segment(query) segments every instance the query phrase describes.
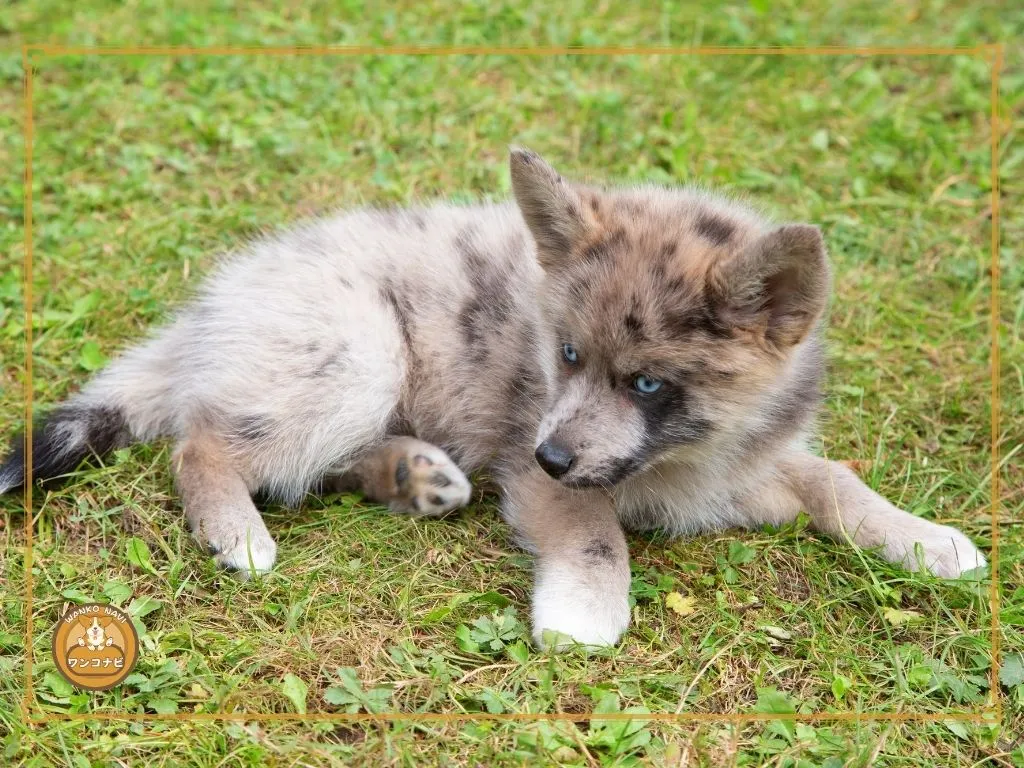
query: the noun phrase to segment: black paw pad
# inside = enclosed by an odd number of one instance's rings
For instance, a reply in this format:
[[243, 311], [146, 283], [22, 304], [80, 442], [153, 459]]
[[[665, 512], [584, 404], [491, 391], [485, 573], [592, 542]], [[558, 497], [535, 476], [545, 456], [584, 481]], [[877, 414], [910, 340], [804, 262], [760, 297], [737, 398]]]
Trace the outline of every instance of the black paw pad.
[[440, 471], [436, 471], [430, 476], [429, 483], [435, 487], [442, 488], [450, 486], [452, 481], [446, 474]]
[[396, 462], [395, 477], [395, 482], [399, 492], [403, 494], [407, 493], [409, 489], [410, 471], [409, 465], [407, 459], [403, 457]]

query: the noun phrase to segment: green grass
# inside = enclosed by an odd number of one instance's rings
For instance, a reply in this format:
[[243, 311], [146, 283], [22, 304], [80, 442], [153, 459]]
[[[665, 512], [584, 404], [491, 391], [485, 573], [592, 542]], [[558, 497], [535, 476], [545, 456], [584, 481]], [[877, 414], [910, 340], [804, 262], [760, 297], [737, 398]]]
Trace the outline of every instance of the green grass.
[[[1003, 685], [991, 692], [988, 584], [911, 575], [816, 535], [804, 526], [676, 540], [633, 536], [635, 620], [622, 646], [605, 654], [548, 656], [528, 646], [529, 562], [512, 544], [489, 496], [443, 522], [401, 519], [353, 496], [309, 499], [298, 511], [272, 507], [264, 515], [279, 544], [279, 564], [270, 576], [244, 585], [224, 576], [188, 538], [169, 475], [167, 445], [132, 448], [78, 473], [66, 487], [34, 495], [34, 713], [134, 712], [580, 712], [579, 722], [323, 723], [52, 722], [30, 729], [18, 719], [24, 669], [24, 510], [18, 497], [0, 499], [0, 763], [32, 765], [606, 764], [737, 765], [1024, 765], [1024, 560], [1022, 444], [1024, 440], [1024, 270], [1021, 266], [1022, 72], [1011, 49], [1002, 90], [1001, 564]], [[608, 178], [704, 182], [752, 197], [785, 218], [822, 225], [837, 269], [830, 335], [830, 380], [821, 447], [833, 458], [855, 460], [866, 482], [910, 511], [960, 527], [988, 547], [990, 531], [989, 264], [990, 145], [988, 63], [968, 57], [362, 57], [73, 57], [37, 60], [34, 163], [34, 400], [54, 404], [188, 295], [218, 251], [256, 232], [338, 206], [442, 196], [502, 196], [508, 188], [504, 148], [514, 142], [539, 150], [568, 173]], [[246, 44], [426, 42], [472, 44], [961, 44], [1020, 39], [1024, 16], [998, 4], [934, 3], [874, 8], [823, 2], [698, 8], [667, 2], [651, 8], [408, 2], [365, 18], [358, 4], [313, 4], [282, 14], [271, 4], [178, 4], [38, 1], [8, 5], [0, 29], [10, 42]], [[20, 427], [24, 344], [20, 53], [0, 54], [0, 198], [0, 435]], [[142, 659], [129, 683], [108, 695], [75, 693], [56, 675], [49, 657], [50, 630], [65, 602], [113, 601], [135, 615], [143, 641]], [[1003, 701], [1003, 723], [666, 723], [643, 720], [644, 712], [942, 712], [978, 709], [995, 695]], [[587, 712], [641, 712], [631, 725], [587, 718]], [[673, 591], [691, 600], [685, 617], [665, 603]], [[142, 541], [149, 556], [128, 558], [128, 544]]]

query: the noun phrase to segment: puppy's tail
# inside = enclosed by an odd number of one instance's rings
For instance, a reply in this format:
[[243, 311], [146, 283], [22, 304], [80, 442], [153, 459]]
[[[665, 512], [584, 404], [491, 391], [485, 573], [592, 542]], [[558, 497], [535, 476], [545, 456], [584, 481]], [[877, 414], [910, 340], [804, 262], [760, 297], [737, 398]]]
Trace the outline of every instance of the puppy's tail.
[[[34, 478], [45, 481], [72, 471], [89, 455], [102, 456], [115, 449], [130, 444], [130, 435], [123, 412], [116, 407], [104, 406], [88, 406], [69, 403], [57, 408], [34, 425], [32, 437], [32, 473]], [[13, 441], [12, 450], [0, 468], [0, 494], [23, 486], [25, 478], [25, 437], [21, 435]]]
[[[171, 425], [169, 359], [160, 353], [165, 344], [160, 338], [129, 351], [103, 371], [80, 392], [41, 418], [35, 419], [32, 434], [32, 476], [35, 480], [48, 481], [75, 470], [84, 459], [94, 456], [100, 458], [112, 451], [136, 442], [148, 441], [168, 431]], [[24, 434], [12, 440], [10, 451], [0, 467], [0, 495], [24, 485], [26, 468]]]

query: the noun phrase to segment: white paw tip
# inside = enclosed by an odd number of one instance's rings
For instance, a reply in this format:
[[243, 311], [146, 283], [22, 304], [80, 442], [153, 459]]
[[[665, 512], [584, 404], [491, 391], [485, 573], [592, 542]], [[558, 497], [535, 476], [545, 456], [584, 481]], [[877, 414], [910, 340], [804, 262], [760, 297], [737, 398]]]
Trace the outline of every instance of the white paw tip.
[[899, 544], [903, 551], [902, 561], [904, 566], [912, 570], [926, 570], [940, 578], [955, 579], [987, 567], [987, 560], [977, 547], [961, 532], [953, 528], [929, 524], [925, 530]]
[[582, 599], [580, 595], [566, 594], [551, 594], [541, 585], [534, 597], [533, 638], [538, 647], [558, 651], [578, 646], [605, 648], [616, 645], [628, 627], [630, 616], [627, 600], [609, 600], [600, 595], [590, 595]]
[[276, 544], [268, 537], [267, 540], [243, 542], [236, 546], [222, 551], [215, 556], [215, 560], [218, 565], [236, 572], [238, 576], [244, 578], [256, 574], [264, 574], [272, 570], [276, 557]]
[[614, 647], [617, 643], [618, 638], [612, 639], [604, 637], [579, 638], [554, 629], [543, 628], [534, 631], [533, 638], [536, 645], [543, 650], [558, 652], [563, 652], [575, 649], [587, 651], [608, 649]]

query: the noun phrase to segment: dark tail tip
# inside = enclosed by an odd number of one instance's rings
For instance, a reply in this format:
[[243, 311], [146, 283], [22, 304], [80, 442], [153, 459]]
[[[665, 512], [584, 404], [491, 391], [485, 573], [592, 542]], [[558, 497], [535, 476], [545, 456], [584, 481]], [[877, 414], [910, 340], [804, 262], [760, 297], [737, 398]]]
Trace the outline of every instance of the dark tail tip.
[[[32, 469], [33, 479], [45, 482], [73, 471], [83, 460], [91, 455], [102, 457], [114, 449], [128, 444], [130, 435], [124, 416], [119, 410], [108, 406], [88, 407], [77, 405], [67, 405], [59, 408], [38, 422], [33, 428]], [[25, 480], [25, 443], [23, 435], [13, 441], [10, 454], [0, 467], [0, 494], [22, 487]]]

